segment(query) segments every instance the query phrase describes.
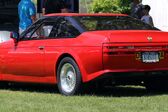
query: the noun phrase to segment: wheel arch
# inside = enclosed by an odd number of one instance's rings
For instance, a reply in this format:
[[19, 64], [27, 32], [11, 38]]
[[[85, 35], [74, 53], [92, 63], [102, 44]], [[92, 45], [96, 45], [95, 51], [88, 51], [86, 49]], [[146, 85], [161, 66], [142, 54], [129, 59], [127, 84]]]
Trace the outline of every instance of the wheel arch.
[[72, 58], [74, 60], [78, 66], [81, 73], [82, 81], [83, 82], [87, 81], [86, 73], [83, 66], [82, 67], [82, 63], [79, 57], [75, 55], [71, 55], [70, 53], [64, 53], [60, 55], [57, 60], [55, 67], [56, 69], [55, 68], [56, 72], [55, 70], [56, 76], [56, 82], [57, 80], [57, 70], [60, 63], [63, 58], [68, 57]]

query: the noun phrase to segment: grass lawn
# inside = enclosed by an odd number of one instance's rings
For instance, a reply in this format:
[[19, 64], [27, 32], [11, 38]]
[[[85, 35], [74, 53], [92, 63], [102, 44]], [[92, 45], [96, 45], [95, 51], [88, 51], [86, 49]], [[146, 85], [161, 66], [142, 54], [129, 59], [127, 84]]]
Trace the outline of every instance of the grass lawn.
[[16, 87], [10, 86], [6, 86], [8, 87], [1, 87], [0, 90], [0, 112], [168, 112], [168, 94], [167, 92], [161, 93], [147, 93], [145, 89], [141, 87], [125, 87], [109, 88], [104, 91], [94, 92], [96, 93], [90, 93], [80, 96], [76, 96], [68, 97], [60, 95], [57, 90], [54, 89], [56, 88], [45, 86], [28, 86], [30, 87], [24, 86], [14, 86]]

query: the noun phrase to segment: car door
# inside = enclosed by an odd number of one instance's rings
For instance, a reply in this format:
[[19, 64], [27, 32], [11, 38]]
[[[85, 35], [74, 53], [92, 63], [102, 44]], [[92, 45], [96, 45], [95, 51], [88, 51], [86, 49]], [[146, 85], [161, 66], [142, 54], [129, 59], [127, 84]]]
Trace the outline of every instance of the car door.
[[9, 50], [8, 48], [7, 59], [6, 70], [6, 74], [18, 75], [25, 76], [29, 76], [40, 77], [45, 75], [44, 70], [44, 53], [43, 40], [40, 39], [37, 33], [37, 30], [38, 28], [41, 24], [41, 22], [36, 22], [38, 23], [31, 26], [33, 27], [30, 27], [18, 42], [12, 46]]
[[69, 20], [70, 17], [61, 17], [57, 19], [58, 20], [54, 22], [54, 26], [53, 26], [52, 30], [48, 30], [51, 31], [49, 35], [45, 37], [48, 39], [44, 41], [45, 49], [45, 71], [47, 75], [55, 76], [55, 70], [57, 59], [59, 58], [60, 54], [67, 52], [67, 48], [69, 50], [73, 48], [68, 47], [74, 42], [75, 38], [76, 37], [81, 34], [80, 30], [77, 29], [79, 28], [75, 28], [79, 25], [77, 24], [72, 24], [74, 23]]

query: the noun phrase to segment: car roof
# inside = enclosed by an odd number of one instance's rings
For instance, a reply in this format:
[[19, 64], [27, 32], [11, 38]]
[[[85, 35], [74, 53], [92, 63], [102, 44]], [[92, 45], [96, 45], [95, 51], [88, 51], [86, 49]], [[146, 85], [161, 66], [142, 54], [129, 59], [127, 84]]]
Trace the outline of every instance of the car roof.
[[120, 14], [106, 13], [51, 13], [53, 14], [49, 14], [45, 15], [45, 17], [49, 17], [58, 16], [129, 16], [125, 14]]

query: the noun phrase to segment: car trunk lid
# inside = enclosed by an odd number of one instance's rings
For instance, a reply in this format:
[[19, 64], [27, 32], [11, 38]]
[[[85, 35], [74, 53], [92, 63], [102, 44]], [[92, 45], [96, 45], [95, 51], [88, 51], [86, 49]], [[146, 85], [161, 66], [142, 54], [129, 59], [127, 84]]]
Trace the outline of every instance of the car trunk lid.
[[161, 70], [168, 70], [168, 34], [167, 32], [155, 31], [109, 31], [108, 35], [109, 41], [109, 42], [103, 44], [103, 63], [104, 69], [109, 69], [114, 71], [127, 71], [131, 72], [136, 71], [142, 71]]
[[155, 30], [148, 30], [150, 31], [142, 30], [136, 30], [138, 31], [134, 30], [136, 31], [130, 30], [131, 31], [126, 30], [128, 31], [110, 31], [110, 35], [109, 33], [108, 37], [110, 41], [111, 42], [115, 42], [115, 43], [119, 42], [120, 44], [120, 42], [129, 43], [142, 43], [157, 42], [168, 42], [168, 34], [167, 32], [163, 32]]

